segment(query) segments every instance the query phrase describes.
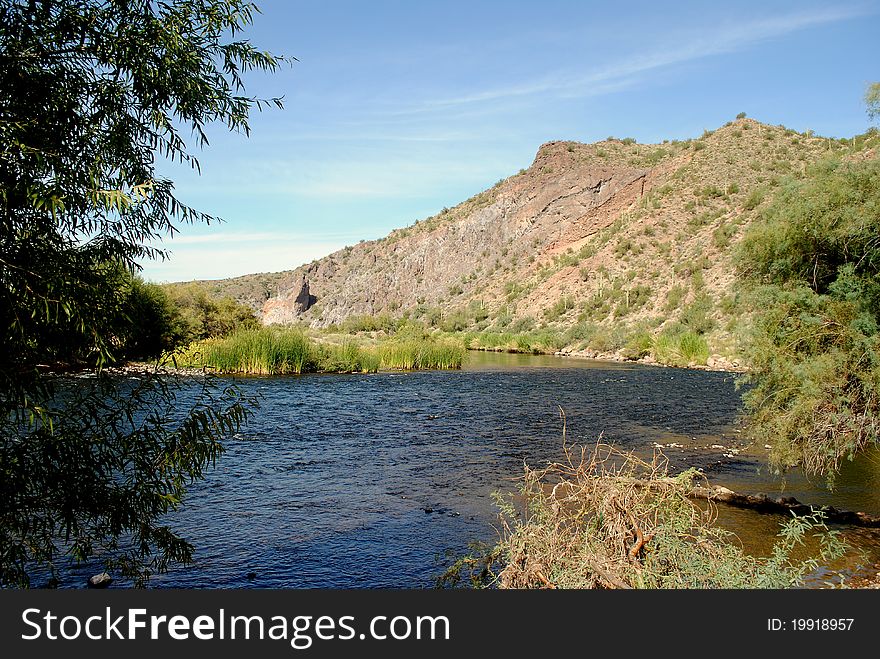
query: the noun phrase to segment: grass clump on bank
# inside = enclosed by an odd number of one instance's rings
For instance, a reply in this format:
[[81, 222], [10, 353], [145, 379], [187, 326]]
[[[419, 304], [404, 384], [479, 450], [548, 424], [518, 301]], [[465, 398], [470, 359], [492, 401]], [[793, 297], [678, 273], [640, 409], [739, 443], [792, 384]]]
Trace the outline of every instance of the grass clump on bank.
[[686, 331], [679, 333], [663, 333], [656, 337], [653, 344], [653, 353], [655, 360], [659, 363], [675, 366], [705, 365], [709, 356], [709, 348], [706, 339], [702, 336], [693, 332]]
[[388, 369], [408, 370], [429, 369], [456, 369], [461, 368], [465, 355], [465, 349], [463, 343], [450, 339], [436, 340], [421, 338], [406, 338], [402, 339], [391, 339], [380, 345], [377, 350], [382, 367]]
[[276, 374], [296, 374], [315, 370], [316, 363], [314, 345], [301, 331], [280, 331], [264, 328], [253, 330], [241, 330], [225, 338], [202, 341], [192, 345], [185, 354], [182, 361], [188, 366], [206, 366], [227, 373]]
[[[538, 470], [526, 467], [520, 499], [497, 498], [505, 519], [500, 544], [484, 552], [482, 562], [472, 556], [459, 560], [441, 581], [446, 585], [457, 585], [468, 572], [471, 585], [507, 588], [597, 588], [602, 589], [659, 588], [796, 588], [824, 562], [841, 557], [846, 547], [825, 525], [821, 513], [795, 518], [783, 525], [770, 556], [754, 557], [744, 553], [732, 534], [714, 525], [714, 508], [703, 509], [688, 498], [696, 472], [692, 470], [672, 478], [664, 460], [656, 458], [650, 463], [600, 443], [592, 450], [566, 448], [566, 460]], [[793, 553], [808, 535], [817, 536], [820, 557], [803, 560], [793, 559]]]
[[241, 330], [225, 338], [202, 341], [191, 345], [177, 361], [180, 366], [209, 367], [223, 373], [242, 373], [258, 375], [283, 375], [309, 373], [369, 373], [384, 369], [412, 370], [423, 369], [459, 369], [462, 365], [465, 354], [463, 343], [452, 340], [437, 340], [426, 336], [389, 339], [376, 346], [361, 345], [353, 339], [347, 339], [340, 343], [317, 343], [299, 329], [265, 327], [254, 330]]

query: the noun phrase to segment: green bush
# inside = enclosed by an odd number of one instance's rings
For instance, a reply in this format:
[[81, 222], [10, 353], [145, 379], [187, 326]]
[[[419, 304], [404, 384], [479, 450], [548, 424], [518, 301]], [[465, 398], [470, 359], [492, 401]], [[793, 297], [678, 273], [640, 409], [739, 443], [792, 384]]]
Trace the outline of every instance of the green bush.
[[581, 321], [568, 328], [565, 333], [565, 342], [567, 346], [579, 341], [589, 340], [597, 330], [597, 326], [593, 323], [585, 321]]
[[629, 338], [622, 351], [622, 356], [626, 359], [639, 359], [651, 354], [654, 346], [654, 340], [650, 333], [646, 331], [639, 331]]
[[477, 347], [487, 349], [506, 349], [512, 345], [515, 335], [505, 332], [488, 331], [477, 334], [470, 343], [470, 347]]
[[467, 313], [463, 310], [457, 310], [445, 317], [439, 324], [440, 329], [447, 333], [465, 331], [471, 324], [471, 320]]
[[666, 313], [670, 313], [679, 309], [687, 294], [688, 290], [687, 288], [680, 285], [675, 285], [670, 288], [667, 294], [664, 310]]
[[503, 311], [498, 314], [495, 319], [494, 327], [497, 329], [503, 329], [509, 326], [513, 320], [513, 315], [507, 311]]
[[709, 353], [707, 342], [703, 337], [691, 332], [685, 332], [678, 337], [678, 351], [684, 361], [690, 364], [704, 365], [708, 359]]
[[188, 338], [187, 328], [182, 321], [180, 312], [166, 292], [161, 286], [145, 282], [138, 277], [129, 276], [127, 285], [118, 292], [124, 300], [121, 318], [116, 331], [114, 357], [120, 361], [142, 361], [154, 359], [186, 342]]
[[538, 348], [545, 352], [549, 351], [554, 352], [559, 350], [566, 345], [564, 335], [557, 331], [552, 329], [545, 329], [534, 332], [530, 335], [530, 341], [533, 351]]
[[712, 184], [705, 186], [699, 191], [698, 196], [708, 199], [712, 199], [719, 198], [724, 196], [724, 192], [717, 186]]
[[509, 326], [509, 331], [514, 334], [526, 332], [532, 330], [535, 326], [536, 323], [534, 318], [530, 316], [525, 316], [513, 321]]
[[843, 459], [851, 459], [856, 453], [877, 442], [880, 425], [880, 219], [880, 161], [870, 160], [852, 163], [828, 162], [808, 170], [805, 180], [786, 182], [764, 212], [763, 221], [747, 231], [739, 251], [739, 270], [750, 290], [755, 320], [746, 355], [752, 368], [747, 379], [754, 385], [745, 396], [752, 436], [771, 445], [773, 463], [781, 468], [800, 463], [809, 473], [833, 476]]
[[743, 205], [744, 210], [753, 210], [759, 206], [763, 201], [766, 193], [764, 189], [760, 188], [757, 188], [750, 193]]
[[715, 327], [715, 322], [710, 315], [714, 305], [712, 299], [705, 293], [697, 296], [692, 303], [683, 309], [679, 321], [689, 330], [697, 334], [705, 334], [711, 331]]
[[588, 346], [592, 349], [599, 352], [607, 352], [614, 349], [614, 342], [609, 332], [603, 329], [599, 329], [588, 339]]
[[163, 288], [177, 309], [182, 331], [187, 341], [193, 341], [226, 336], [240, 329], [254, 329], [259, 326], [259, 322], [253, 310], [230, 297], [217, 298], [209, 294], [205, 287], [196, 283], [170, 284]]
[[381, 332], [392, 333], [396, 330], [397, 324], [391, 316], [387, 314], [376, 315], [355, 315], [347, 317], [342, 324], [342, 331], [346, 333], [353, 334], [361, 332]]
[[737, 225], [730, 223], [722, 223], [713, 233], [713, 245], [720, 250], [726, 249], [730, 244], [731, 238], [737, 233]]
[[575, 308], [574, 298], [569, 295], [563, 295], [550, 307], [544, 310], [544, 315], [547, 320], [552, 322], [558, 320], [562, 315]]

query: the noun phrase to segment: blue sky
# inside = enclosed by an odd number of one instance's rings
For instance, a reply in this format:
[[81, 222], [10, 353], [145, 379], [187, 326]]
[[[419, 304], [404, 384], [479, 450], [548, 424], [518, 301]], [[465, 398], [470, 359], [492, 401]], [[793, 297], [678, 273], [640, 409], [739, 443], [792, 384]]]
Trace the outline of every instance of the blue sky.
[[286, 108], [253, 115], [251, 138], [211, 130], [211, 146], [200, 154], [202, 176], [165, 164], [182, 200], [226, 220], [223, 224], [187, 227], [165, 246], [173, 252], [169, 261], [144, 263], [144, 276], [155, 281], [178, 281], [290, 269], [362, 239], [374, 239], [459, 202], [529, 165], [541, 143], [559, 138], [591, 142], [613, 135], [648, 142], [693, 137], [721, 125], [743, 110], [758, 120], [838, 137], [863, 132], [869, 125], [862, 99], [867, 83], [879, 80], [880, 2], [582, 2], [558, 0], [439, 2], [374, 0], [370, 2], [258, 0], [262, 13], [245, 36], [260, 48], [297, 57], [299, 61], [274, 76], [251, 75], [248, 91], [256, 96], [284, 96]]

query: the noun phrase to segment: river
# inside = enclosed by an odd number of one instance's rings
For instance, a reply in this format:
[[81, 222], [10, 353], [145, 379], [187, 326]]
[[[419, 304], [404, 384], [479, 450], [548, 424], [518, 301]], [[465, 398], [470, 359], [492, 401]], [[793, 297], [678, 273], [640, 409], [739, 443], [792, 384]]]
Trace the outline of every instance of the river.
[[[471, 540], [497, 540], [497, 512], [490, 495], [514, 490], [524, 462], [537, 466], [562, 458], [561, 409], [565, 411], [568, 441], [594, 443], [601, 434], [604, 442], [649, 453], [659, 444], [675, 468], [700, 467], [716, 482], [744, 492], [778, 492], [783, 485], [767, 473], [763, 447], [748, 449], [736, 425], [741, 400], [732, 374], [554, 357], [471, 352], [463, 370], [345, 375], [239, 378], [243, 390], [260, 396], [261, 408], [204, 480], [192, 486], [183, 506], [167, 522], [196, 545], [196, 563], [152, 578], [152, 587], [342, 588], [431, 587], [452, 555], [462, 554]], [[880, 470], [875, 459], [847, 466], [834, 494], [795, 475], [785, 479], [785, 492], [803, 500], [880, 513]], [[718, 510], [722, 521], [736, 532], [750, 551], [767, 551], [782, 518], [746, 511]], [[859, 545], [869, 549], [869, 563], [878, 559], [876, 534], [849, 530]], [[841, 567], [854, 570], [861, 560], [851, 559]]]

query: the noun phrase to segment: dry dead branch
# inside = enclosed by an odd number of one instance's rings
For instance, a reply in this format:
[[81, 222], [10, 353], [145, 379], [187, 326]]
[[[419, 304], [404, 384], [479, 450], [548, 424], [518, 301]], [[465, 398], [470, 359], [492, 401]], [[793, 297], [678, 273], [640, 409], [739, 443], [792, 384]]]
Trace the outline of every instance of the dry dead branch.
[[[565, 459], [538, 470], [525, 466], [522, 485], [522, 499], [505, 506], [507, 516], [503, 531], [504, 566], [496, 582], [502, 588], [591, 588], [782, 587], [797, 584], [805, 569], [781, 559], [775, 562], [745, 555], [729, 534], [715, 526], [716, 501], [746, 506], [753, 498], [761, 505], [776, 505], [797, 511], [800, 504], [791, 499], [778, 501], [763, 497], [750, 497], [709, 485], [697, 471], [691, 470], [673, 478], [668, 472], [668, 460], [657, 452], [650, 462], [600, 442], [591, 447], [563, 446]], [[693, 498], [707, 499], [709, 506], [696, 506]]]

